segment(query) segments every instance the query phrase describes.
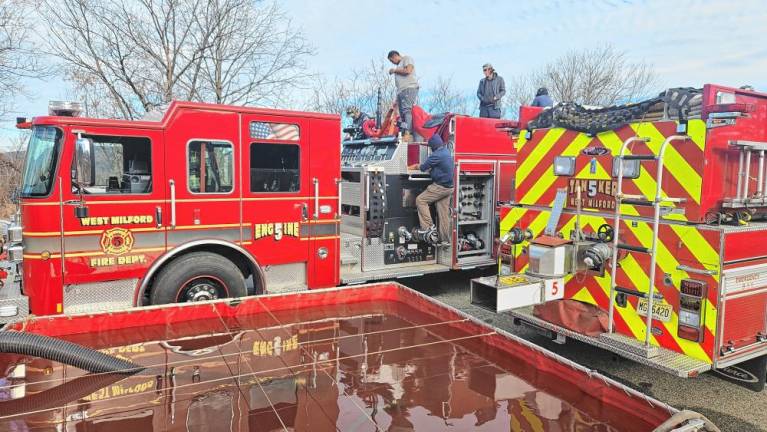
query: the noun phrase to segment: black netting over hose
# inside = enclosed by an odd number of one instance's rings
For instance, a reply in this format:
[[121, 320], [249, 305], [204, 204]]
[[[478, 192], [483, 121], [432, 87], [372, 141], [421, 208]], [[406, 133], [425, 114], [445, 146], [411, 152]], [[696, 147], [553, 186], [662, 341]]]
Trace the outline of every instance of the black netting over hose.
[[42, 358], [55, 361], [95, 373], [134, 373], [145, 368], [135, 364], [94, 350], [83, 346], [62, 340], [36, 334], [11, 331], [0, 331], [0, 352], [18, 354]]
[[533, 129], [560, 127], [593, 135], [600, 132], [616, 129], [631, 122], [642, 121], [656, 121], [664, 119], [677, 119], [683, 121], [692, 116], [700, 115], [702, 95], [702, 89], [686, 88], [673, 88], [662, 93], [657, 97], [636, 103], [623, 105], [592, 109], [573, 102], [566, 102], [558, 104], [553, 108], [544, 110], [541, 114], [529, 123], [528, 128]]

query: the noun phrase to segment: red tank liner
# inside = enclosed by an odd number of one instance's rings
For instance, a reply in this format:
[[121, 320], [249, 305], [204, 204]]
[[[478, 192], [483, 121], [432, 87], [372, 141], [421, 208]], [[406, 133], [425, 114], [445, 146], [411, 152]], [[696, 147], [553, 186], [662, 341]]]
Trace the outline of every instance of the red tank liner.
[[[535, 387], [570, 403], [594, 418], [628, 431], [651, 430], [676, 412], [673, 408], [510, 334], [495, 329], [460, 312], [396, 283], [370, 285], [295, 293], [198, 304], [187, 304], [153, 307], [102, 314], [32, 318], [6, 326], [6, 330], [24, 331], [63, 338], [101, 348], [153, 340], [169, 340], [193, 335], [223, 333], [238, 328], [263, 328], [279, 323], [297, 323], [324, 319], [323, 306], [345, 307], [356, 313], [371, 310], [393, 312], [415, 309], [442, 324], [429, 329], [439, 338], [460, 339], [457, 344], [469, 352], [479, 355]], [[487, 336], [462, 338], [467, 336], [483, 334]]]

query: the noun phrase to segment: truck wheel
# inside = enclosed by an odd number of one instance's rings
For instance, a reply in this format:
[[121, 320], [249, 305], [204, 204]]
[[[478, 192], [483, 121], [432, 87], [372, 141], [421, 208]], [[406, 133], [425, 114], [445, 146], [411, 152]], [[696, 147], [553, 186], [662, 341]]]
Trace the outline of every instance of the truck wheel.
[[194, 252], [174, 260], [160, 272], [154, 282], [150, 297], [150, 303], [154, 305], [161, 304], [202, 301], [233, 297], [241, 297], [247, 295], [244, 277], [236, 265], [226, 258], [216, 254], [205, 252]]

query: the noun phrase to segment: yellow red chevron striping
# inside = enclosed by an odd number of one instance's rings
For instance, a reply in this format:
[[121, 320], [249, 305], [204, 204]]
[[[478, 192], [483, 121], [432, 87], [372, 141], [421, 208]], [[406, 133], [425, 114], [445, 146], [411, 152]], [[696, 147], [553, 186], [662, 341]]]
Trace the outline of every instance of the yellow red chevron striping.
[[[594, 161], [604, 173], [603, 179], [611, 178], [613, 160], [611, 154], [617, 154], [623, 141], [635, 135], [650, 138], [649, 143], [635, 142], [628, 153], [657, 155], [663, 141], [676, 133], [677, 123], [672, 121], [650, 123], [639, 123], [625, 126], [615, 131], [602, 132], [595, 136], [558, 129], [536, 130], [530, 140], [520, 140], [518, 146], [521, 163], [516, 175], [517, 199], [521, 204], [547, 206], [552, 203], [557, 189], [567, 186], [569, 177], [553, 175], [552, 169], [554, 158], [558, 156], [575, 156], [580, 179], [584, 168]], [[691, 120], [688, 127], [689, 140], [672, 142], [666, 151], [662, 189], [665, 196], [686, 199], [682, 206], [686, 212], [686, 216], [678, 214], [672, 215], [668, 219], [701, 221], [704, 213], [699, 206], [702, 190], [702, 170], [705, 163], [703, 149], [705, 138], [705, 126], [701, 120]], [[653, 197], [655, 192], [655, 176], [656, 162], [643, 162], [640, 176], [635, 179], [626, 179], [623, 192]], [[583, 155], [582, 151], [588, 147], [603, 147], [610, 150], [609, 154], [598, 156]], [[641, 208], [632, 210], [638, 215], [649, 216], [652, 209]]]
[[[719, 232], [714, 230], [702, 230], [694, 226], [661, 224], [659, 239], [655, 287], [674, 308], [672, 319], [667, 323], [652, 321], [662, 332], [651, 337], [652, 342], [669, 349], [709, 362], [713, 356], [716, 321], [716, 288], [718, 284], [718, 276], [691, 275], [676, 268], [680, 263], [701, 269], [717, 268], [718, 256], [717, 248]], [[679, 286], [680, 279], [689, 277], [704, 280], [709, 286], [708, 297], [705, 302], [705, 315], [704, 338], [700, 344], [677, 337]], [[566, 280], [565, 296], [597, 305], [606, 310], [609, 306], [608, 296], [610, 283], [609, 274], [602, 277], [576, 275]], [[623, 258], [616, 277], [619, 285], [646, 291], [649, 285], [648, 276], [649, 256], [638, 253], [628, 253]], [[541, 235], [551, 212], [514, 206], [505, 213], [500, 225], [502, 234], [514, 226], [531, 229], [535, 236]], [[631, 297], [626, 308], [615, 307], [616, 331], [644, 340], [645, 318], [636, 312], [637, 300]], [[635, 221], [622, 224], [620, 232], [626, 243], [649, 246], [652, 232], [652, 223], [647, 221]], [[609, 214], [596, 214], [584, 212], [581, 218], [581, 225], [584, 230], [596, 231], [599, 225], [612, 222]], [[575, 214], [565, 212], [560, 219], [558, 230], [568, 238], [574, 226]], [[523, 243], [514, 249], [516, 271], [524, 271], [528, 265]], [[669, 286], [665, 284], [666, 274], [670, 275], [673, 285]]]

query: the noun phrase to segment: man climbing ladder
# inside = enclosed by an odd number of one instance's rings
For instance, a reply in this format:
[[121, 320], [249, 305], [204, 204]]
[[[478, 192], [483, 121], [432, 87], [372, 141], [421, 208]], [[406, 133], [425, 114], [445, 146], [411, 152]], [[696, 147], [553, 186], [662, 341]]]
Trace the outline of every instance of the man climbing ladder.
[[[435, 134], [428, 140], [432, 152], [426, 160], [419, 167], [421, 171], [428, 171], [433, 182], [416, 199], [421, 229], [416, 231], [415, 236], [420, 240], [435, 244], [441, 241], [440, 246], [450, 246], [450, 199], [454, 189], [454, 164], [453, 157], [439, 134]], [[439, 221], [439, 236], [432, 220], [429, 205], [435, 204]]]

